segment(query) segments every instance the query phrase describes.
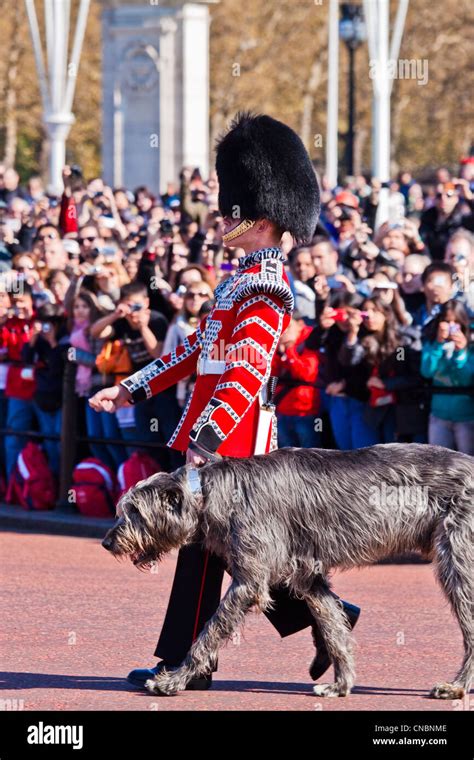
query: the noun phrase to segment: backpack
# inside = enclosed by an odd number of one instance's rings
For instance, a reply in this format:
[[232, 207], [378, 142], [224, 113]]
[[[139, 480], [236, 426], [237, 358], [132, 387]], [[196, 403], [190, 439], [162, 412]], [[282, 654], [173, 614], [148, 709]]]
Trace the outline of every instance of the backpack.
[[71, 489], [74, 495], [74, 502], [79, 512], [85, 516], [106, 518], [115, 516], [115, 506], [114, 502], [115, 490], [115, 485], [113, 471], [98, 459], [91, 457], [83, 460], [74, 468]]
[[55, 508], [56, 495], [56, 484], [54, 476], [49, 467], [46, 456], [41, 447], [37, 443], [28, 442], [18, 456], [17, 462], [10, 477], [6, 497], [7, 503], [16, 504], [28, 510], [46, 510]]
[[141, 480], [146, 479], [160, 470], [158, 463], [150, 456], [145, 453], [139, 452], [133, 452], [129, 459], [120, 465], [117, 472], [118, 488], [118, 496], [119, 498], [131, 488], [137, 484]]

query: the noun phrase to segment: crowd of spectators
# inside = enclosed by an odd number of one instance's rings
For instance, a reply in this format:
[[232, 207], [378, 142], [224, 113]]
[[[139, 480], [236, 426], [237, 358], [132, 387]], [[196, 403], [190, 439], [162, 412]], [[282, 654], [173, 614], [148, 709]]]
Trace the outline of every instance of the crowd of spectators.
[[[170, 183], [163, 195], [155, 195], [146, 187], [112, 189], [99, 177], [86, 182], [78, 166], [64, 168], [64, 193], [60, 199], [47, 194], [40, 176], [34, 176], [22, 187], [15, 169], [0, 167], [0, 428], [9, 430], [0, 447], [0, 465], [9, 477], [25, 442], [22, 431], [36, 429], [46, 436], [43, 445], [52, 471], [57, 475], [60, 459], [59, 442], [53, 437], [60, 432], [65, 361], [73, 361], [77, 367], [75, 383], [80, 419], [88, 436], [105, 441], [89, 445], [90, 453], [115, 470], [134, 449], [133, 442], [167, 442], [178, 422], [196, 378], [192, 376], [143, 403], [112, 414], [93, 412], [85, 401], [91, 394], [176, 348], [211, 308], [215, 286], [236, 270], [240, 250], [223, 245], [215, 174], [204, 180], [198, 169], [183, 168], [179, 183]], [[393, 441], [436, 443], [474, 455], [474, 206], [474, 157], [463, 160], [456, 177], [442, 167], [427, 185], [418, 183], [407, 170], [388, 186], [388, 221], [376, 227], [381, 185], [362, 176], [350, 178], [333, 190], [323, 180], [321, 217], [311, 244], [294, 248], [285, 235], [282, 241], [296, 307], [291, 323], [281, 338], [274, 366], [279, 378], [276, 394], [280, 446], [329, 446], [347, 449]], [[179, 453], [160, 447], [153, 452], [162, 467], [170, 470], [182, 463]]]

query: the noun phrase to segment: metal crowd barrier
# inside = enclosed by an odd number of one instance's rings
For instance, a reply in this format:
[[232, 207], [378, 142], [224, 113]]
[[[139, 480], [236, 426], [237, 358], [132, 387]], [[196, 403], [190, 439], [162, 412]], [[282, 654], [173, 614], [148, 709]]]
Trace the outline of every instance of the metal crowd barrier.
[[[166, 444], [159, 442], [146, 442], [131, 440], [85, 436], [77, 434], [77, 402], [78, 398], [75, 393], [75, 378], [78, 365], [74, 362], [69, 361], [65, 363], [63, 382], [63, 389], [61, 431], [60, 435], [54, 434], [44, 434], [38, 431], [18, 431], [5, 428], [0, 430], [0, 434], [37, 439], [59, 440], [61, 445], [59, 492], [56, 508], [70, 511], [71, 506], [68, 497], [72, 481], [72, 475], [76, 460], [77, 443], [93, 443], [155, 450], [161, 448], [166, 448]], [[423, 385], [410, 388], [403, 388], [404, 392], [411, 391], [422, 392], [429, 396], [436, 394], [463, 394], [474, 395], [474, 386], [442, 387], [427, 385]], [[317, 383], [304, 383], [320, 389], [325, 388]], [[297, 387], [299, 381], [291, 381], [287, 384]]]

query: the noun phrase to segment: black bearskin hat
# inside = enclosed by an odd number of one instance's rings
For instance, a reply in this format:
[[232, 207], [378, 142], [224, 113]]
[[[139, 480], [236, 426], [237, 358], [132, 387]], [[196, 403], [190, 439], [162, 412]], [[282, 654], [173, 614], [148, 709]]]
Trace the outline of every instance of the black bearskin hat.
[[297, 243], [309, 242], [314, 234], [319, 217], [320, 197], [318, 182], [309, 156], [300, 138], [291, 128], [267, 115], [256, 115], [249, 112], [241, 112], [236, 115], [229, 132], [218, 141], [216, 151], [216, 167], [219, 183], [219, 207], [223, 216], [236, 217], [236, 208], [239, 218], [253, 220], [265, 218], [277, 224], [285, 231], [289, 231]]

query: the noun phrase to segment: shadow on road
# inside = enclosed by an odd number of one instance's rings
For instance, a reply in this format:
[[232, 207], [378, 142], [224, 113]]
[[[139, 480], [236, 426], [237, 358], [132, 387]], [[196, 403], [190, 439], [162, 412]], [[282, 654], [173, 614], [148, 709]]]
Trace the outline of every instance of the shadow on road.
[[58, 674], [33, 673], [21, 672], [0, 672], [0, 689], [64, 689], [87, 690], [114, 691], [128, 691], [131, 687], [123, 677], [86, 676]]
[[[294, 693], [314, 697], [312, 689], [313, 684], [309, 679], [307, 683], [267, 682], [237, 681], [213, 681], [212, 691], [241, 691], [245, 692], [281, 694]], [[350, 696], [365, 695], [363, 696], [380, 695], [398, 695], [403, 696], [408, 695], [419, 696], [423, 696], [427, 694], [426, 690], [422, 689], [389, 688], [376, 686], [366, 686], [361, 685], [354, 686]]]
[[[0, 689], [11, 690], [38, 689], [63, 689], [101, 691], [133, 691], [142, 696], [145, 694], [144, 690], [138, 689], [127, 683], [124, 677], [92, 676], [19, 672], [0, 672]], [[271, 694], [295, 694], [314, 697], [311, 682], [303, 683], [221, 680], [214, 680], [212, 692], [247, 692]], [[376, 696], [380, 695], [421, 696], [427, 696], [427, 691], [423, 689], [409, 689], [397, 687], [386, 687], [358, 685], [353, 688], [351, 696]]]

